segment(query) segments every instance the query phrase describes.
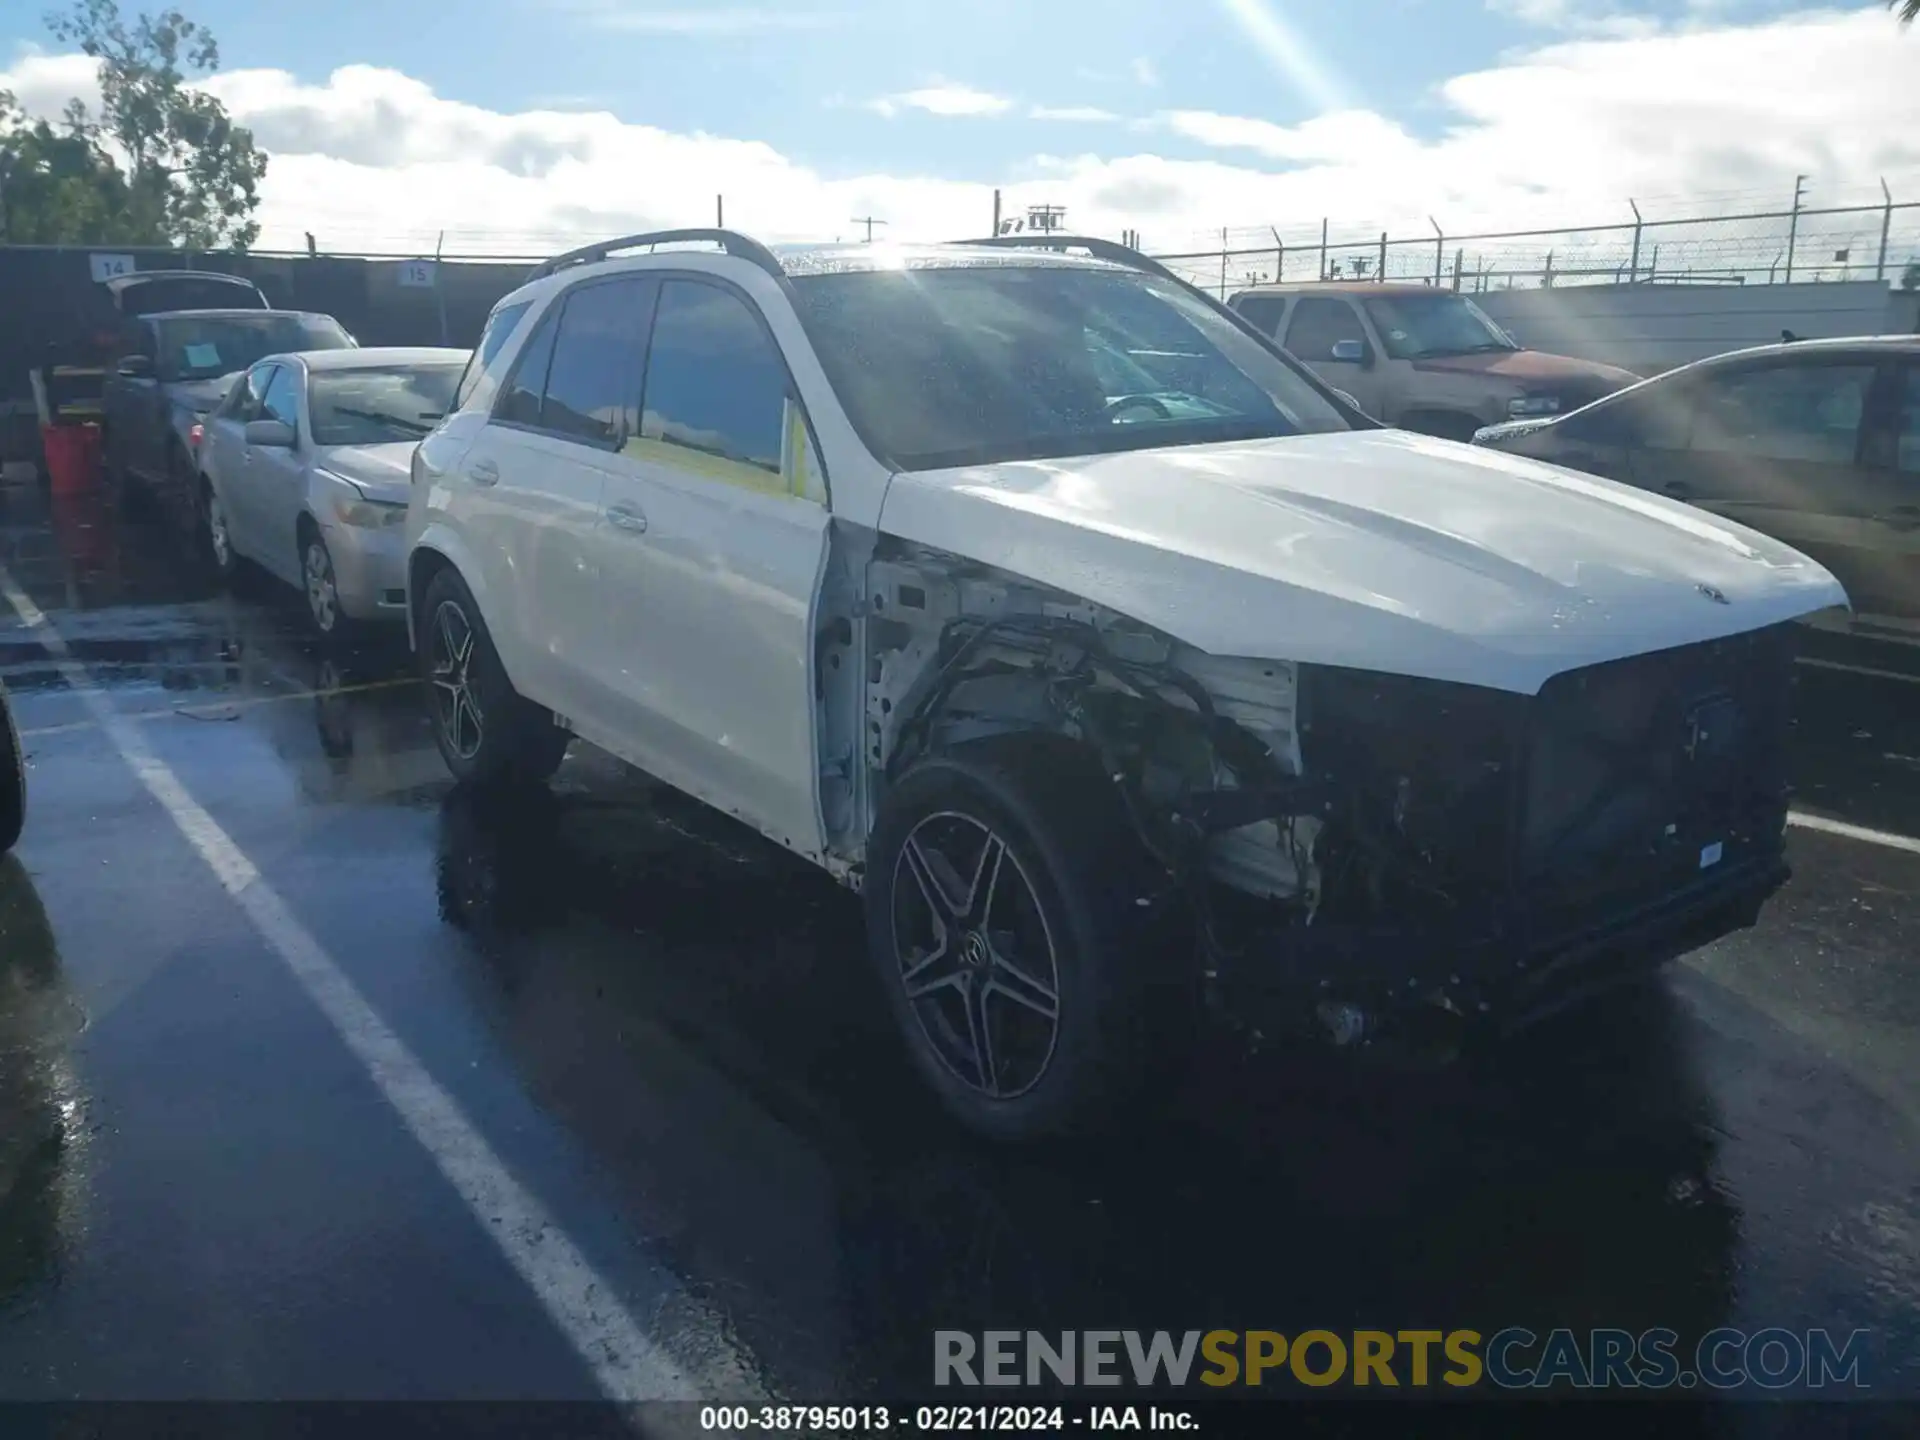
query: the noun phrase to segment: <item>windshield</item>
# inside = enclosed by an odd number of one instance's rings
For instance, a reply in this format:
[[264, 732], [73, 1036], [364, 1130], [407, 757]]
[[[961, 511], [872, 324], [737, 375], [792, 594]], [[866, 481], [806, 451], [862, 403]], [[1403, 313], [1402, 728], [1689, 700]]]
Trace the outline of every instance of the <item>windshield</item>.
[[1519, 345], [1472, 301], [1455, 293], [1434, 293], [1368, 297], [1364, 303], [1390, 357], [1404, 359], [1519, 349]]
[[461, 372], [461, 365], [434, 364], [309, 371], [309, 406], [314, 444], [322, 446], [350, 446], [415, 441], [425, 436], [448, 409]]
[[1174, 283], [1129, 271], [1038, 265], [982, 265], [796, 276], [794, 288], [812, 339], [862, 435], [889, 461], [912, 469], [1292, 435], [1347, 428], [1339, 412], [1308, 380], [1199, 299]]
[[354, 340], [329, 316], [264, 315], [255, 316], [184, 316], [160, 321], [158, 369], [162, 380], [184, 380], [213, 378], [246, 368], [267, 355], [289, 352], [354, 348]]

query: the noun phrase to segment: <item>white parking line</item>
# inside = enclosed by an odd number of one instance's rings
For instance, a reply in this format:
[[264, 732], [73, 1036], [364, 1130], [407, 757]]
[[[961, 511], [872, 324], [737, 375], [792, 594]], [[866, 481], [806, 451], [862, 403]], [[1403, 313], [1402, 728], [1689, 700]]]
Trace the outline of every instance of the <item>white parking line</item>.
[[124, 760], [312, 999], [386, 1099], [535, 1295], [609, 1398], [622, 1402], [700, 1398], [704, 1387], [653, 1342], [616, 1298], [617, 1289], [596, 1271], [534, 1196], [517, 1181], [458, 1105], [383, 1021], [226, 832], [191, 796], [172, 769], [153, 753], [139, 727], [121, 716], [71, 653], [63, 638], [1, 564], [0, 593], [55, 659], [58, 671], [98, 722]]
[[1908, 683], [1920, 684], [1920, 674], [1909, 673], [1802, 656], [1797, 658], [1798, 664], [1814, 668], [1856, 674]]
[[1796, 811], [1789, 814], [1788, 823], [1794, 826], [1909, 853], [1920, 854], [1920, 838], [1860, 826], [1841, 821]]

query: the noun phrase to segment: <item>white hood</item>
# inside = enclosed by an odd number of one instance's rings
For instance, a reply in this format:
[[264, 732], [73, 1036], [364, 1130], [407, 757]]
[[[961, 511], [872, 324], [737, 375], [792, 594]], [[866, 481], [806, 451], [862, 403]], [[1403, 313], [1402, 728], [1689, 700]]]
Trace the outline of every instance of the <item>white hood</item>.
[[1535, 693], [1554, 674], [1604, 661], [1743, 632], [1847, 603], [1842, 587], [1819, 565], [1783, 544], [1674, 501], [1539, 462], [1399, 431], [1375, 430], [902, 474], [891, 481], [879, 520], [882, 531], [1000, 567], [1108, 607], [1215, 655], [1325, 663]]
[[359, 485], [370, 499], [397, 504], [407, 504], [410, 481], [411, 460], [418, 442], [407, 441], [372, 445], [323, 447], [316, 456], [319, 466]]

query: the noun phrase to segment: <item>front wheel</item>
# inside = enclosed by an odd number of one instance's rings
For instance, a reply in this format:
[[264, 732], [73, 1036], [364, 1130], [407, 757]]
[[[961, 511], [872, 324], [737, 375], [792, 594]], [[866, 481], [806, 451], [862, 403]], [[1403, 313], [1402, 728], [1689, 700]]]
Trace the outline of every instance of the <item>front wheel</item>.
[[1085, 756], [1051, 747], [1022, 752], [988, 748], [927, 759], [904, 777], [887, 797], [871, 843], [863, 892], [872, 958], [913, 1061], [951, 1114], [972, 1130], [995, 1139], [1020, 1140], [1094, 1127], [1113, 1115], [1149, 1072], [1152, 1011], [1172, 1010], [1178, 975], [1157, 979], [1154, 957], [1134, 921], [1145, 877], [1141, 855], [1110, 786]]
[[0, 684], [0, 855], [9, 851], [17, 841], [23, 827], [26, 807], [25, 756], [4, 686]]
[[444, 568], [427, 587], [417, 619], [419, 659], [430, 696], [436, 743], [455, 779], [479, 785], [516, 781], [537, 782], [549, 779], [562, 761], [570, 736], [555, 724], [552, 714], [517, 694], [506, 675], [470, 591], [455, 571]]
[[322, 641], [338, 640], [348, 630], [349, 624], [340, 607], [337, 577], [328, 547], [317, 528], [309, 523], [300, 527], [301, 571], [309, 621]]

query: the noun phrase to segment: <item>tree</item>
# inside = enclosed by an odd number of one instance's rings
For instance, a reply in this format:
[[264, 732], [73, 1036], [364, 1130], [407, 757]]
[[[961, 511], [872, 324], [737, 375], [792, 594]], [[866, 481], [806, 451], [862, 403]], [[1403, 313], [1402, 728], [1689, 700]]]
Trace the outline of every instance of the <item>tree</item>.
[[1888, 0], [1888, 7], [1896, 11], [1902, 24], [1913, 24], [1920, 16], [1920, 0]]
[[75, 0], [70, 11], [50, 13], [45, 20], [54, 37], [74, 44], [98, 62], [101, 99], [97, 118], [76, 101], [65, 116], [72, 137], [85, 137], [124, 177], [127, 228], [156, 242], [206, 250], [227, 245], [242, 250], [259, 234], [253, 216], [267, 159], [246, 128], [235, 125], [222, 104], [190, 81], [219, 67], [217, 43], [207, 30], [173, 9], [124, 20], [116, 0]]
[[27, 121], [10, 94], [0, 90], [0, 241], [24, 244], [79, 244], [97, 242], [135, 242], [149, 237], [131, 231], [125, 177], [85, 130], [57, 130], [47, 120]]

